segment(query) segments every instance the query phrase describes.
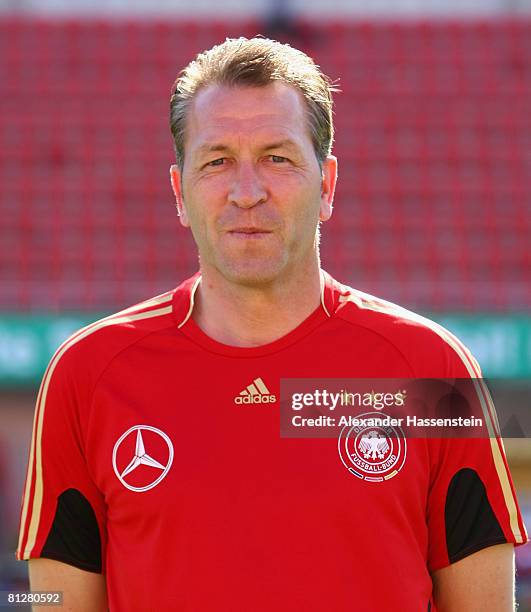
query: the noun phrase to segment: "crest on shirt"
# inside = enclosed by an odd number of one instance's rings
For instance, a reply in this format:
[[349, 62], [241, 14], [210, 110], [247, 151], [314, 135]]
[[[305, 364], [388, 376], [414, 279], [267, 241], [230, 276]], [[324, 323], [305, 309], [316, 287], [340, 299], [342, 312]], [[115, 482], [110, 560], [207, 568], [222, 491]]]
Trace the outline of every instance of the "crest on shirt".
[[347, 425], [341, 430], [338, 442], [339, 455], [343, 464], [350, 473], [363, 480], [371, 482], [381, 482], [392, 478], [397, 475], [402, 468], [406, 458], [407, 448], [405, 436], [400, 427], [389, 426], [377, 424], [388, 416], [381, 412], [363, 413], [356, 417], [359, 421], [364, 421], [364, 425], [354, 426]]
[[112, 461], [115, 474], [124, 487], [134, 492], [144, 492], [156, 486], [165, 478], [173, 462], [174, 451], [172, 443], [169, 437], [159, 429], [148, 425], [136, 425], [127, 430], [116, 442], [113, 450]]

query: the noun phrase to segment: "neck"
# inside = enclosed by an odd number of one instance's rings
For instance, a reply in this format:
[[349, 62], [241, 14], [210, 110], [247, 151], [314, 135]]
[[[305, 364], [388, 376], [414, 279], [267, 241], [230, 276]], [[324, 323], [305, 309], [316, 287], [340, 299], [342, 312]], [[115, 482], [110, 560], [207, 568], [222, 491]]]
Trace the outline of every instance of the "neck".
[[261, 346], [279, 339], [294, 329], [312, 313], [320, 305], [321, 285], [319, 263], [315, 262], [310, 269], [294, 278], [278, 280], [264, 287], [251, 287], [229, 282], [215, 271], [202, 269], [202, 278], [196, 293], [196, 301], [192, 315], [197, 325], [211, 338], [226, 345], [245, 347]]

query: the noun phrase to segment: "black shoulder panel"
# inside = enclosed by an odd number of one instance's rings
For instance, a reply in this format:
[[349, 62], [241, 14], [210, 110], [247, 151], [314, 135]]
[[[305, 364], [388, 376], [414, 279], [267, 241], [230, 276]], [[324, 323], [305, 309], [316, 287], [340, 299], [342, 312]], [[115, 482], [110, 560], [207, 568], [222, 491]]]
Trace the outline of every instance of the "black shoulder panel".
[[88, 500], [76, 489], [68, 489], [59, 496], [54, 520], [40, 556], [60, 561], [84, 570], [101, 573], [102, 569], [101, 548], [101, 539], [96, 516]]
[[449, 561], [452, 563], [461, 559], [488, 546], [507, 542], [499, 523], [489, 502], [484, 484], [475, 470], [468, 468], [463, 468], [454, 475], [448, 488], [445, 506], [445, 518], [446, 538]]

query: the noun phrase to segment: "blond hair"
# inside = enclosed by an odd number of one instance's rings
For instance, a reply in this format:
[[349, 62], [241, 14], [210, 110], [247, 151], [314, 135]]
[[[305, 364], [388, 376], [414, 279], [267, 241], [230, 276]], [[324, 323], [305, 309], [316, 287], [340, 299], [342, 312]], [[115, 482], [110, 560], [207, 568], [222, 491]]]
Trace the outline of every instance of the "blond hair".
[[310, 132], [316, 156], [320, 165], [331, 152], [334, 133], [332, 110], [332, 92], [339, 90], [312, 59], [303, 52], [288, 45], [262, 37], [247, 38], [241, 37], [236, 39], [228, 39], [223, 43], [201, 53], [181, 71], [173, 86], [170, 103], [170, 127], [173, 137], [177, 163], [182, 172], [184, 164], [184, 144], [186, 117], [191, 101], [200, 89], [212, 84], [232, 86], [247, 86], [256, 87], [265, 86], [274, 81], [280, 81], [297, 88], [302, 94], [306, 103]]

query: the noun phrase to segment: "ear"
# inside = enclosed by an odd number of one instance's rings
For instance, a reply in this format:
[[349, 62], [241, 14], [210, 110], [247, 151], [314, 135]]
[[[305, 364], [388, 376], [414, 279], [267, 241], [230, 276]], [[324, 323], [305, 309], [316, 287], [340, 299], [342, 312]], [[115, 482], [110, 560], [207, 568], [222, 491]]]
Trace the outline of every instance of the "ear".
[[190, 225], [183, 198], [182, 185], [182, 179], [181, 172], [178, 166], [174, 164], [170, 168], [170, 178], [172, 187], [176, 200], [176, 205], [181, 224], [185, 227], [190, 227]]
[[321, 198], [319, 217], [320, 221], [326, 221], [332, 216], [333, 202], [337, 178], [337, 158], [329, 154], [323, 162], [322, 167]]

